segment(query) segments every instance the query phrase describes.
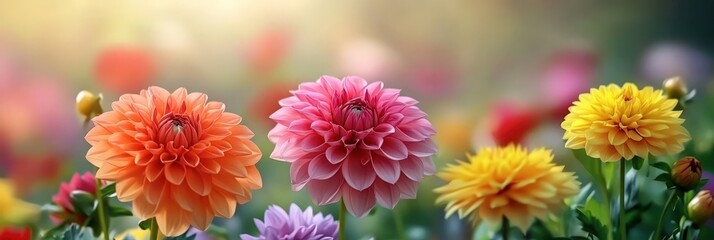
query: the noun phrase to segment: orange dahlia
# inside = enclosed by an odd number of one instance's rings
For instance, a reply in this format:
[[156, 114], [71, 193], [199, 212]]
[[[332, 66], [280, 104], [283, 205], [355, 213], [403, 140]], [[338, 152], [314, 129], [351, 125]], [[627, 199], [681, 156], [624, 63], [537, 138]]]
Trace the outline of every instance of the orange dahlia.
[[563, 139], [567, 140], [565, 146], [572, 149], [584, 149], [589, 156], [600, 159], [605, 162], [611, 162], [623, 159], [629, 160], [636, 156], [647, 158], [650, 153], [655, 156], [666, 155], [681, 152], [684, 148], [684, 143], [690, 139], [689, 133], [682, 125], [684, 119], [680, 118], [681, 112], [673, 110], [678, 100], [668, 98], [659, 90], [655, 90], [651, 87], [639, 89], [633, 83], [626, 83], [621, 87], [614, 84], [591, 89], [589, 93], [580, 94], [578, 101], [574, 102], [561, 125], [565, 132]]
[[225, 104], [218, 102], [207, 102], [207, 95], [200, 93], [187, 93], [186, 89], [180, 88], [171, 93], [159, 87], [151, 87], [138, 94], [125, 94], [112, 104], [112, 110], [93, 118], [94, 125], [85, 138], [92, 146], [85, 157], [98, 169], [96, 177], [105, 180], [116, 181], [116, 191], [119, 201], [132, 202], [134, 215], [141, 219], [156, 218], [160, 231], [166, 236], [176, 236], [185, 232], [191, 225], [204, 231], [215, 216], [231, 218], [236, 209], [236, 203], [242, 204], [252, 199], [251, 190], [262, 188], [262, 181], [256, 165], [261, 156], [260, 150], [250, 139], [254, 135], [245, 125], [240, 125], [241, 117], [232, 113], [224, 112]]
[[530, 152], [517, 145], [511, 144], [505, 147], [493, 148], [483, 148], [474, 156], [469, 155], [467, 161], [460, 161], [456, 164], [450, 164], [441, 172], [437, 174], [441, 179], [445, 180], [447, 184], [434, 190], [440, 196], [436, 199], [437, 204], [446, 203], [446, 218], [455, 213], [461, 218], [469, 216], [474, 224], [484, 221], [495, 227], [501, 224], [504, 217], [525, 233], [536, 218], [545, 220], [552, 214], [564, 206], [564, 199], [578, 194], [580, 184], [572, 172], [563, 172], [564, 167], [556, 165], [553, 161], [553, 155], [551, 151], [544, 148], [536, 149]]

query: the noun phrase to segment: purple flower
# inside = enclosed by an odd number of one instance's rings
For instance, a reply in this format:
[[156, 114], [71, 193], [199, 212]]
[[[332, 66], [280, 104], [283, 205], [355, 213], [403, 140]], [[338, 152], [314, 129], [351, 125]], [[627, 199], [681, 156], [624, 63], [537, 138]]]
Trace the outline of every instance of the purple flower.
[[240, 235], [242, 240], [265, 240], [269, 239], [294, 240], [328, 240], [337, 239], [338, 229], [338, 224], [331, 215], [323, 216], [322, 212], [314, 215], [311, 207], [307, 207], [304, 212], [295, 204], [291, 204], [289, 214], [285, 210], [278, 206], [274, 205], [269, 206], [264, 215], [264, 222], [258, 219], [253, 219], [261, 235], [256, 237], [245, 234]]

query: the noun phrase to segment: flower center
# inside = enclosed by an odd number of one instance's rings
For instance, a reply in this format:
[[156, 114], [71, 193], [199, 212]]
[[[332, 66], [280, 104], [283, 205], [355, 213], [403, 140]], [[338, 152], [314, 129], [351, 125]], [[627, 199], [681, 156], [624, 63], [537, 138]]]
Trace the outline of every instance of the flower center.
[[176, 148], [182, 147], [187, 148], [194, 144], [198, 139], [198, 133], [194, 123], [186, 114], [182, 114], [166, 113], [161, 119], [158, 125], [158, 130], [157, 134], [158, 138], [158, 143], [171, 144]]
[[362, 98], [356, 98], [349, 101], [341, 106], [341, 117], [337, 118], [342, 120], [342, 125], [346, 130], [350, 130], [361, 131], [369, 129], [376, 125], [376, 116], [375, 112]]

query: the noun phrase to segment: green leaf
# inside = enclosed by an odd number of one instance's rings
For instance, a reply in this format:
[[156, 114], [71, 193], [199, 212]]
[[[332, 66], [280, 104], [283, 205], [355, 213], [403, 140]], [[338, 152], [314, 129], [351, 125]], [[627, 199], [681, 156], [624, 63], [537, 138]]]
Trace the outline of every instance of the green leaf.
[[580, 208], [576, 209], [576, 217], [582, 224], [582, 230], [600, 239], [607, 239], [608, 231], [606, 227], [601, 223], [599, 219], [592, 215], [591, 211]]
[[[607, 188], [607, 184], [606, 179], [603, 175], [603, 171], [602, 167], [603, 165], [601, 160], [593, 158], [587, 155], [583, 149], [573, 150], [574, 155], [593, 178], [597, 189]], [[603, 194], [608, 194], [606, 193], [600, 193]]]
[[60, 224], [57, 225], [45, 232], [41, 239], [47, 240], [51, 240], [58, 239], [58, 240], [63, 239], [64, 233], [69, 225], [69, 221], [65, 221]]
[[669, 172], [667, 172], [659, 175], [654, 179], [655, 181], [666, 182], [670, 182], [671, 180], [671, 176]]
[[94, 239], [93, 235], [89, 229], [85, 228], [81, 228], [77, 225], [76, 224], [72, 224], [64, 233], [64, 239], [69, 240], [90, 240]]
[[661, 170], [665, 172], [670, 173], [671, 172], [671, 168], [669, 164], [665, 162], [656, 162], [652, 164], [651, 165], [651, 166]]
[[151, 220], [153, 219], [149, 219], [142, 221], [138, 223], [139, 227], [143, 230], [146, 230], [150, 228], [151, 226]]
[[105, 186], [101, 189], [102, 196], [106, 196], [105, 197], [113, 195], [116, 191], [115, 186], [116, 188], [116, 182], [109, 184]]
[[108, 205], [109, 209], [108, 210], [108, 214], [111, 218], [112, 217], [133, 216], [132, 212], [129, 209], [119, 206]]
[[636, 170], [640, 170], [643, 165], [645, 161], [646, 160], [638, 156], [634, 156], [634, 158], [632, 160], [633, 168]]
[[76, 211], [83, 214], [87, 216], [91, 215], [94, 211], [96, 207], [96, 201], [95, 196], [91, 193], [84, 191], [79, 190], [75, 190], [70, 193], [72, 203]]

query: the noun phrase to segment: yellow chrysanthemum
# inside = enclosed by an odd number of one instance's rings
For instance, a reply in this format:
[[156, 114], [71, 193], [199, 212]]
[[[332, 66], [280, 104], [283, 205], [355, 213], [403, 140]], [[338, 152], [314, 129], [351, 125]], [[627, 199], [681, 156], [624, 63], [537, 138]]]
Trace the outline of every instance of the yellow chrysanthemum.
[[0, 179], [0, 228], [9, 225], [13, 225], [25, 223], [36, 218], [39, 213], [39, 206], [25, 202], [15, 197], [15, 193], [14, 188], [8, 180]]
[[460, 161], [456, 164], [451, 164], [437, 176], [446, 181], [446, 185], [433, 190], [440, 195], [436, 200], [437, 204], [446, 203], [446, 218], [457, 212], [460, 218], [469, 216], [475, 225], [482, 220], [493, 226], [499, 226], [504, 216], [508, 218], [511, 223], [525, 232], [536, 218], [545, 219], [564, 205], [564, 199], [578, 193], [580, 184], [572, 172], [563, 172], [564, 167], [553, 164], [553, 153], [549, 150], [541, 147], [530, 152], [519, 146], [511, 144], [505, 147], [497, 148], [482, 148], [475, 156], [468, 155], [468, 161]]
[[584, 149], [589, 156], [600, 159], [605, 162], [617, 161], [623, 158], [629, 160], [636, 156], [647, 158], [648, 154], [656, 156], [678, 153], [684, 149], [683, 144], [690, 139], [688, 131], [682, 125], [684, 119], [679, 118], [682, 112], [673, 110], [678, 100], [669, 99], [663, 95], [661, 90], [654, 90], [651, 86], [639, 90], [633, 83], [626, 83], [621, 87], [614, 84], [591, 89], [589, 93], [581, 94], [578, 100], [569, 108], [569, 112], [561, 126], [565, 131], [563, 139], [567, 140], [565, 147], [573, 149]]

